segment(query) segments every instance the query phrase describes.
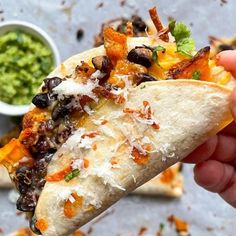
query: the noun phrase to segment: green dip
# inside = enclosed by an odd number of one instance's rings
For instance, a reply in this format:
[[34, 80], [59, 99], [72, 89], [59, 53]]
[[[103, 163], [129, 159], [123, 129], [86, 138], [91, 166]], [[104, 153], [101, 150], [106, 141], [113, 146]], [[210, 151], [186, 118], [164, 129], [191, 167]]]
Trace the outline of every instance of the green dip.
[[53, 68], [54, 63], [53, 58], [52, 51], [43, 43], [38, 39], [27, 33], [20, 31], [13, 32], [9, 32], [1, 36], [0, 37], [0, 100], [6, 103], [16, 105], [20, 105], [29, 104], [36, 93], [43, 80], [49, 73]]

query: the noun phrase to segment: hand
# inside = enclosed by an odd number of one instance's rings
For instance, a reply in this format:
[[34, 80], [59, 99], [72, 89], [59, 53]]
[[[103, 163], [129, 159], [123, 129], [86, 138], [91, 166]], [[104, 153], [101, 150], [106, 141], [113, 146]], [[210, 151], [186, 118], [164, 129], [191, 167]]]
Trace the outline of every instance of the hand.
[[[189, 163], [195, 163], [194, 172], [194, 177], [196, 182], [201, 186], [209, 191], [217, 193], [227, 202], [234, 207], [236, 207], [236, 123], [233, 122], [223, 130], [219, 133], [211, 138], [205, 143], [200, 146], [191, 154], [186, 158], [185, 158], [184, 162]], [[236, 50], [232, 51], [224, 51], [217, 55], [218, 64], [224, 66], [226, 70], [230, 71], [235, 77], [236, 73]], [[231, 106], [231, 110], [235, 121], [236, 121], [236, 88], [232, 92]]]

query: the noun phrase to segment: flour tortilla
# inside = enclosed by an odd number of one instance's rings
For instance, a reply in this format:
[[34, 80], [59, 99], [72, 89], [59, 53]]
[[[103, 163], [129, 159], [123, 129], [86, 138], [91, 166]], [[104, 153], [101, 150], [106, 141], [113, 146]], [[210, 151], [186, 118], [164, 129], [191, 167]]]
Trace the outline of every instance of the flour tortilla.
[[[160, 174], [141, 186], [136, 189], [132, 194], [135, 194], [149, 196], [157, 196], [176, 197], [180, 197], [183, 195], [184, 187], [184, 179], [182, 174], [180, 170], [181, 166], [181, 163], [176, 163], [176, 164], [170, 167], [166, 170], [161, 173]], [[165, 174], [169, 175], [167, 174], [169, 173], [174, 176], [168, 181], [164, 181], [163, 179]]]
[[13, 186], [13, 185], [11, 181], [8, 173], [5, 167], [1, 166], [0, 167], [0, 188], [9, 188]]
[[[96, 130], [99, 128], [92, 122], [105, 116], [108, 121], [107, 127], [112, 133], [101, 133], [101, 140], [96, 142], [98, 148], [96, 151], [92, 150], [80, 150], [82, 154], [86, 156], [90, 163], [90, 167], [77, 178], [67, 183], [63, 181], [54, 183], [47, 182], [42, 192], [37, 205], [35, 213], [36, 219], [43, 219], [48, 223], [48, 227], [43, 233], [44, 236], [65, 236], [74, 231], [95, 217], [124, 196], [152, 178], [170, 166], [184, 158], [198, 146], [232, 121], [229, 105], [230, 90], [215, 84], [200, 81], [180, 80], [175, 80], [171, 81], [164, 81], [144, 83], [130, 91], [125, 107], [138, 109], [144, 100], [149, 101], [150, 105], [153, 109], [155, 118], [160, 125], [160, 129], [156, 130], [150, 127], [146, 129], [144, 134], [141, 125], [134, 122], [134, 120], [126, 116], [114, 118], [115, 114], [123, 109], [111, 102], [107, 102], [103, 105], [84, 121], [83, 126], [87, 131]], [[138, 165], [130, 158], [129, 147], [128, 143], [123, 143], [115, 155], [119, 158], [119, 168], [112, 169], [109, 162], [114, 154], [112, 151], [118, 142], [122, 142], [127, 139], [126, 135], [130, 135], [134, 138], [147, 136], [156, 146], [156, 152], [150, 154], [149, 162], [145, 165]], [[83, 204], [77, 215], [71, 219], [64, 217], [64, 204], [72, 192], [76, 192], [79, 196], [83, 197]], [[63, 147], [54, 156], [47, 171], [52, 174], [63, 169], [66, 163], [70, 163], [72, 153], [68, 153], [59, 159], [58, 155], [63, 152]], [[66, 143], [64, 147], [70, 142], [70, 138]]]

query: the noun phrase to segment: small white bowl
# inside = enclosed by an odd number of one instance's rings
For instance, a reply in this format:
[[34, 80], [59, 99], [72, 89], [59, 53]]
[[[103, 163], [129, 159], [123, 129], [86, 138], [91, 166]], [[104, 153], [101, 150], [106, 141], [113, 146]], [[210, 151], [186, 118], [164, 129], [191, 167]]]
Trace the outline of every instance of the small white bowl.
[[[20, 30], [29, 34], [40, 40], [51, 50], [53, 55], [54, 64], [55, 68], [61, 62], [60, 57], [60, 55], [58, 49], [55, 44], [51, 38], [47, 33], [37, 26], [33, 24], [27, 22], [21, 21], [6, 21], [8, 22], [0, 23], [0, 36], [6, 33], [11, 31]], [[1, 101], [0, 102], [0, 114], [2, 114], [12, 116], [19, 116], [25, 114], [29, 109], [29, 105], [13, 105], [5, 103]]]

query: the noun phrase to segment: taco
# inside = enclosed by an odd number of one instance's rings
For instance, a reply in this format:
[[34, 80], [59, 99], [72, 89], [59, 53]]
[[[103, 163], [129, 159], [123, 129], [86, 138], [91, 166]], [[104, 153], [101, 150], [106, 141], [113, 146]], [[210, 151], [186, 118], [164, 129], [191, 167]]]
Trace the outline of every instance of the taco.
[[[104, 45], [71, 57], [55, 69], [45, 80], [39, 92], [32, 100], [33, 106], [25, 116], [23, 122], [23, 130], [18, 139], [14, 139], [0, 150], [0, 162], [6, 166], [20, 194], [17, 204], [18, 209], [27, 213], [31, 219], [31, 228], [36, 232], [46, 236], [61, 236], [68, 235], [98, 215], [121, 198], [185, 157], [208, 138], [222, 129], [232, 121], [229, 105], [231, 89], [226, 87], [235, 82], [230, 73], [226, 72], [221, 68], [221, 72], [215, 74], [215, 62], [209, 59], [209, 47], [204, 48], [194, 54], [194, 44], [189, 31], [183, 23], [170, 22], [169, 27], [164, 28], [160, 22], [155, 7], [149, 11], [157, 30], [156, 34], [138, 38], [132, 37], [132, 24], [127, 24], [127, 35], [121, 34], [108, 27], [104, 29]], [[175, 38], [174, 42], [169, 42], [170, 34]]]

